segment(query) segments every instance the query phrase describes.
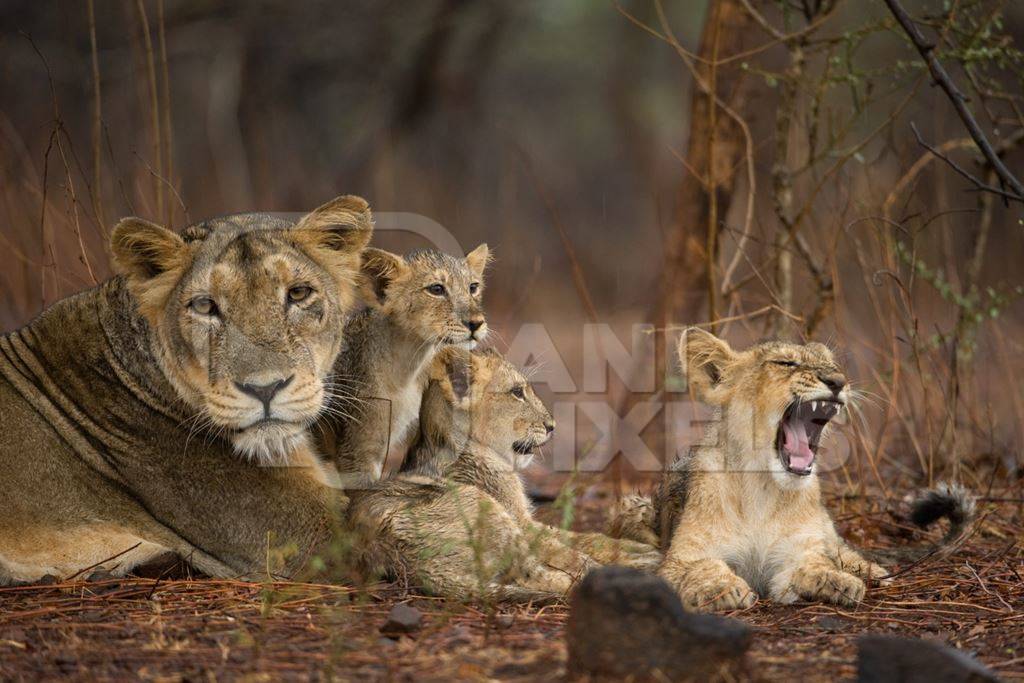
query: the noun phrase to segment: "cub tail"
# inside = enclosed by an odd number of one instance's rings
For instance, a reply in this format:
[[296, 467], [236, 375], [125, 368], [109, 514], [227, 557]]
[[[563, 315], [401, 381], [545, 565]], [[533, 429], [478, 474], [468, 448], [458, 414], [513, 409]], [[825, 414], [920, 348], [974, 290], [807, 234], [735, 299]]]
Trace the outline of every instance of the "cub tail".
[[951, 522], [948, 531], [934, 550], [952, 552], [963, 538], [968, 534], [976, 517], [976, 497], [966, 488], [959, 484], [944, 482], [918, 496], [911, 505], [910, 519], [917, 527], [926, 528], [943, 517]]
[[977, 508], [976, 497], [965, 487], [959, 484], [944, 482], [938, 484], [933, 488], [922, 491], [910, 504], [909, 520], [917, 527], [925, 529], [943, 518], [949, 520], [949, 527], [943, 538], [936, 543], [928, 546], [879, 551], [882, 559], [900, 562], [916, 562], [930, 556], [947, 557], [955, 551], [972, 530]]

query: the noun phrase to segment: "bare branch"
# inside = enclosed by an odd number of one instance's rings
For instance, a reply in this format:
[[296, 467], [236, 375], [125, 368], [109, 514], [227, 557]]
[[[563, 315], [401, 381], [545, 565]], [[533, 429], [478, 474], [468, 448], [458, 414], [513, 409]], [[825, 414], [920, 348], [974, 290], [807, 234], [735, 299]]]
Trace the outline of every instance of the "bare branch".
[[1024, 201], [1024, 196], [1019, 196], [988, 184], [971, 174], [938, 149], [925, 142], [919, 132], [915, 124], [911, 122], [910, 126], [919, 144], [925, 148], [935, 156], [948, 164], [951, 168], [978, 188], [982, 190], [996, 194], [1008, 199], [1020, 201]]
[[958, 172], [980, 188], [998, 193], [1005, 198], [1024, 202], [1024, 185], [1010, 172], [988, 140], [966, 103], [967, 99], [954, 82], [934, 54], [935, 46], [927, 40], [898, 0], [884, 0], [891, 12], [902, 27], [919, 53], [924, 59], [935, 81], [946, 93], [971, 136], [999, 178], [1002, 184], [1011, 188], [1012, 193], [994, 189], [959, 168], [948, 159], [938, 154]]

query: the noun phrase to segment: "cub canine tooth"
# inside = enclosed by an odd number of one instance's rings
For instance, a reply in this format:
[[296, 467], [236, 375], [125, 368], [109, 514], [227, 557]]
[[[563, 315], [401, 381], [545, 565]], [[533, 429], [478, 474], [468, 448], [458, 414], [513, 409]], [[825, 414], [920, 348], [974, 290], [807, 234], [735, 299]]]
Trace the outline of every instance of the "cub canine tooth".
[[818, 401], [812, 401], [811, 403], [812, 411], [817, 411], [818, 409]]

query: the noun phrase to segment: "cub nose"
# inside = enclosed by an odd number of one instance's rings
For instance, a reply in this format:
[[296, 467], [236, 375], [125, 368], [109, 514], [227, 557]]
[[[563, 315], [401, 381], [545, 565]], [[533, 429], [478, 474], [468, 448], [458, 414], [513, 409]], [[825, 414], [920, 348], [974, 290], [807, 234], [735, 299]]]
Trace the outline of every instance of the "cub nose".
[[544, 425], [547, 433], [550, 434], [555, 430], [556, 425], [554, 419], [547, 421]]
[[266, 415], [270, 413], [270, 404], [276, 395], [293, 381], [294, 375], [284, 379], [277, 380], [263, 385], [248, 383], [244, 383], [234, 382], [235, 386], [242, 392], [259, 400], [263, 404]]
[[819, 375], [820, 381], [826, 385], [834, 394], [838, 395], [845, 386], [847, 381], [844, 375], [839, 373], [833, 373], [835, 374]]
[[463, 320], [462, 322], [465, 327], [471, 332], [469, 333], [474, 333], [481, 328], [484, 323], [484, 319], [474, 319], [470, 320]]

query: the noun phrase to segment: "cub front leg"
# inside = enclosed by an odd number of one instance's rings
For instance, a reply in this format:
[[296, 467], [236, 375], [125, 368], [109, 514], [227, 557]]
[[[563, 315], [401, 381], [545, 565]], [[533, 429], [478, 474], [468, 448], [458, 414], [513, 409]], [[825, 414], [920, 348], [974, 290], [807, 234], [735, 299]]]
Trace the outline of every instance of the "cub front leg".
[[732, 571], [724, 561], [710, 558], [687, 560], [670, 555], [664, 562], [658, 574], [669, 582], [679, 595], [685, 608], [689, 611], [709, 611], [732, 610], [750, 607], [756, 602], [757, 596], [747, 583]]
[[832, 558], [835, 565], [839, 570], [850, 573], [865, 580], [874, 580], [884, 584], [891, 580], [884, 577], [890, 573], [885, 568], [864, 558], [858, 553], [841, 541], [836, 549]]
[[524, 531], [531, 551], [543, 564], [560, 571], [565, 572], [574, 577], [581, 577], [600, 565], [585, 554], [563, 543], [557, 530], [543, 525], [531, 525]]
[[773, 598], [780, 602], [792, 602], [799, 598], [807, 600], [826, 602], [852, 608], [863, 599], [865, 592], [865, 584], [861, 579], [846, 571], [838, 570], [832, 560], [822, 553], [807, 553], [791, 570], [782, 572], [773, 579], [772, 586]]
[[654, 572], [661, 565], [662, 555], [655, 547], [648, 544], [628, 539], [615, 539], [600, 533], [588, 532], [577, 532], [553, 529], [560, 534], [567, 545], [589, 556], [601, 564], [618, 564]]

